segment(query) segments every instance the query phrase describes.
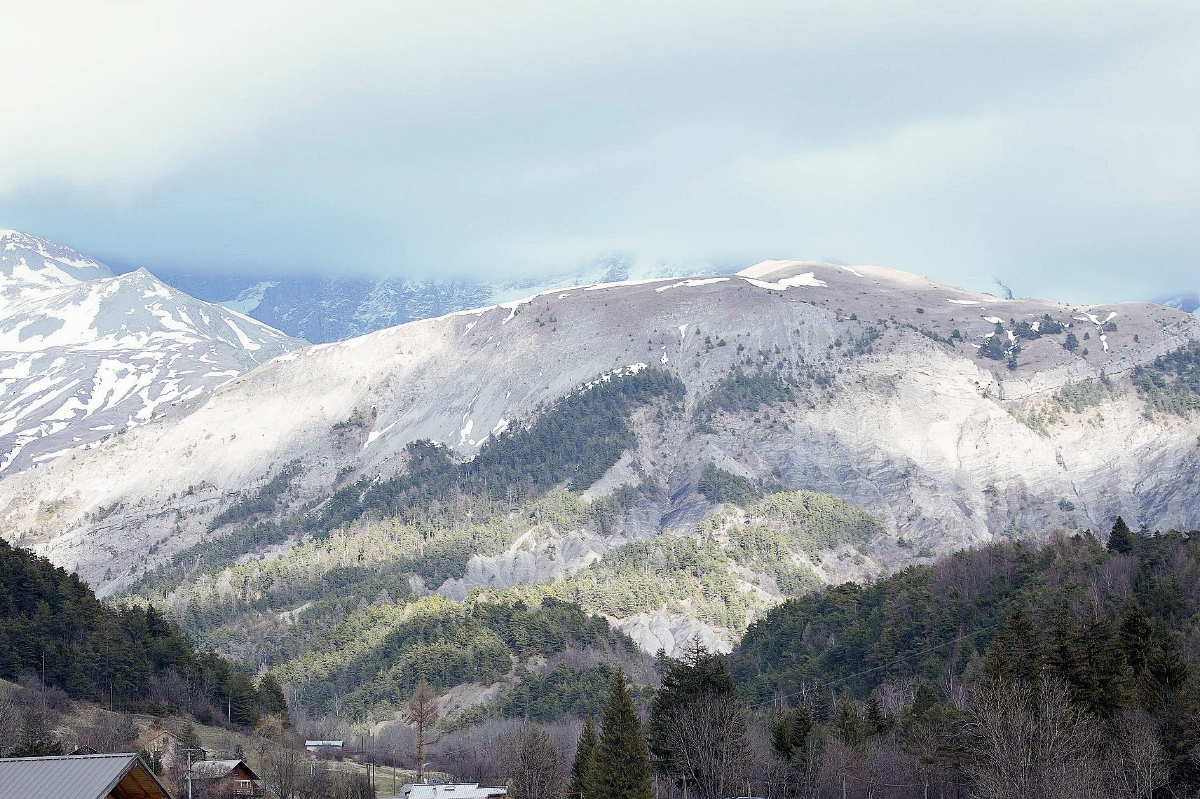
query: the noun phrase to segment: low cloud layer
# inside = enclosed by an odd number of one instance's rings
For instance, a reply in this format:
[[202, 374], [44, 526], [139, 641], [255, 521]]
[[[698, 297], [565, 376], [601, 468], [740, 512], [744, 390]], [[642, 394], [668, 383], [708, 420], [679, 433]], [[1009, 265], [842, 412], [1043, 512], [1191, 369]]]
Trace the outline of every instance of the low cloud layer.
[[979, 289], [999, 278], [1014, 291], [1080, 302], [1149, 297], [1196, 287], [1200, 252], [1200, 14], [1193, 3], [805, 3], [413, 3], [401, 4], [29, 4], [5, 11], [8, 33], [0, 60], [0, 224], [58, 239], [124, 266], [427, 276], [534, 273], [578, 266], [614, 250], [657, 262], [734, 266], [773, 256], [881, 263]]

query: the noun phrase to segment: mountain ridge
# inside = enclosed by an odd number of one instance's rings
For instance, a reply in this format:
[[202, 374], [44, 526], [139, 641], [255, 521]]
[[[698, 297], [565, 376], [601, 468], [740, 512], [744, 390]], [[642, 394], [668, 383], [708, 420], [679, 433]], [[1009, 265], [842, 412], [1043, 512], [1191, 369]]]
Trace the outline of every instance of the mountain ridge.
[[302, 344], [298, 341], [234, 311], [199, 301], [165, 284], [143, 269], [116, 276], [104, 265], [66, 247], [13, 231], [0, 232], [0, 399], [0, 475], [92, 445], [116, 431], [141, 424], [173, 404], [188, 403], [261, 362]]
[[[468, 458], [497, 430], [533, 417], [544, 404], [606, 374], [647, 363], [676, 372], [688, 387], [687, 411], [655, 433], [646, 419], [638, 422], [637, 466], [662, 484], [665, 494], [629, 517], [633, 536], [693, 525], [708, 513], [695, 488], [701, 464], [711, 461], [730, 471], [833, 494], [880, 515], [893, 538], [906, 538], [936, 554], [1044, 523], [1098, 526], [1118, 510], [1153, 524], [1173, 513], [1187, 524], [1200, 510], [1169, 476], [1195, 466], [1196, 419], [1158, 414], [1152, 421], [1132, 385], [1110, 394], [1045, 434], [1026, 418], [1066, 385], [1118, 378], [1199, 337], [1200, 321], [1176, 310], [1136, 303], [1077, 308], [1035, 300], [1003, 300], [937, 284], [886, 268], [786, 262], [743, 275], [625, 282], [553, 291], [285, 354], [228, 383], [188, 417], [164, 417], [82, 456], [0, 482], [5, 534], [76, 568], [104, 592], [120, 585], [102, 579], [109, 560], [127, 575], [154, 565], [144, 554], [155, 543], [163, 557], [200, 539], [208, 518], [290, 461], [302, 463], [293, 503], [321, 502], [341, 475], [384, 477], [404, 468], [403, 448], [419, 438], [441, 442]], [[688, 417], [696, 403], [736, 369], [776, 368], [786, 358], [792, 369], [828, 372], [829, 387], [813, 394], [812, 408], [791, 405], [775, 412], [771, 430], [748, 414], [729, 414], [711, 433], [695, 429]], [[1064, 333], [1036, 336], [1014, 320], [1040, 320], [1048, 314], [1080, 336], [1076, 352], [1063, 348]], [[1022, 345], [1015, 368], [979, 355], [993, 337]], [[90, 521], [98, 508], [115, 508], [101, 521]]]

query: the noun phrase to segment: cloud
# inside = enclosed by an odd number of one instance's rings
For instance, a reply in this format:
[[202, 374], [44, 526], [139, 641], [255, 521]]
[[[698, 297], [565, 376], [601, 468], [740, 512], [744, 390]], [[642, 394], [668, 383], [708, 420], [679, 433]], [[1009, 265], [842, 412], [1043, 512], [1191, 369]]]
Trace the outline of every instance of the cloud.
[[898, 2], [803, 3], [462, 2], [420, 3], [13, 4], [0, 71], [0, 220], [128, 263], [412, 274], [548, 270], [621, 249], [647, 260], [736, 262], [767, 257], [825, 257], [880, 262], [963, 284], [1002, 276], [1020, 293], [1130, 293], [1130, 259], [1148, 262], [1135, 273], [1146, 295], [1175, 288], [1197, 261], [1200, 54], [1194, 4]]

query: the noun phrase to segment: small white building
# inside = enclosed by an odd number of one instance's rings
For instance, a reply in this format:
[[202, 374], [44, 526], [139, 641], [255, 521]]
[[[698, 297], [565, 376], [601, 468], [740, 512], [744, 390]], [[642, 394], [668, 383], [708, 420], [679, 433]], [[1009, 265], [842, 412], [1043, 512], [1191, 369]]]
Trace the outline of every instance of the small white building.
[[343, 750], [344, 746], [344, 741], [340, 740], [306, 740], [305, 745], [306, 749], [311, 752], [318, 752], [322, 750], [333, 750], [339, 752]]
[[397, 799], [502, 799], [507, 796], [507, 787], [488, 787], [477, 784], [436, 784], [420, 783], [418, 784], [404, 784], [397, 795]]

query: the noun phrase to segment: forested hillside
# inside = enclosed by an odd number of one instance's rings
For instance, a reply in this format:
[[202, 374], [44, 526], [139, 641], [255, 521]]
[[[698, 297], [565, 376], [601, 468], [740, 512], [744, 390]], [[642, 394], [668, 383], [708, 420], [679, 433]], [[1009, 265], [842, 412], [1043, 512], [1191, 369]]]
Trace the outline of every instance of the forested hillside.
[[992, 797], [1192, 796], [1200, 785], [1200, 686], [1196, 682], [1200, 637], [1200, 534], [1133, 532], [1118, 518], [1106, 546], [1090, 534], [1054, 538], [1046, 544], [1004, 543], [957, 554], [931, 566], [914, 567], [867, 586], [847, 584], [787, 601], [753, 626], [728, 661], [746, 712], [770, 719], [773, 755], [786, 762], [787, 794], [850, 789], [848, 795], [867, 796], [887, 785], [900, 796], [964, 794]]
[[0, 541], [0, 677], [14, 681], [28, 674], [50, 687], [61, 689], [71, 698], [88, 700], [123, 710], [189, 711], [211, 721], [215, 706], [234, 723], [254, 725], [263, 711], [278, 713], [286, 707], [278, 684], [271, 678], [257, 685], [250, 674], [212, 651], [199, 651], [158, 609], [129, 604], [106, 606], [76, 577], [25, 550]]

